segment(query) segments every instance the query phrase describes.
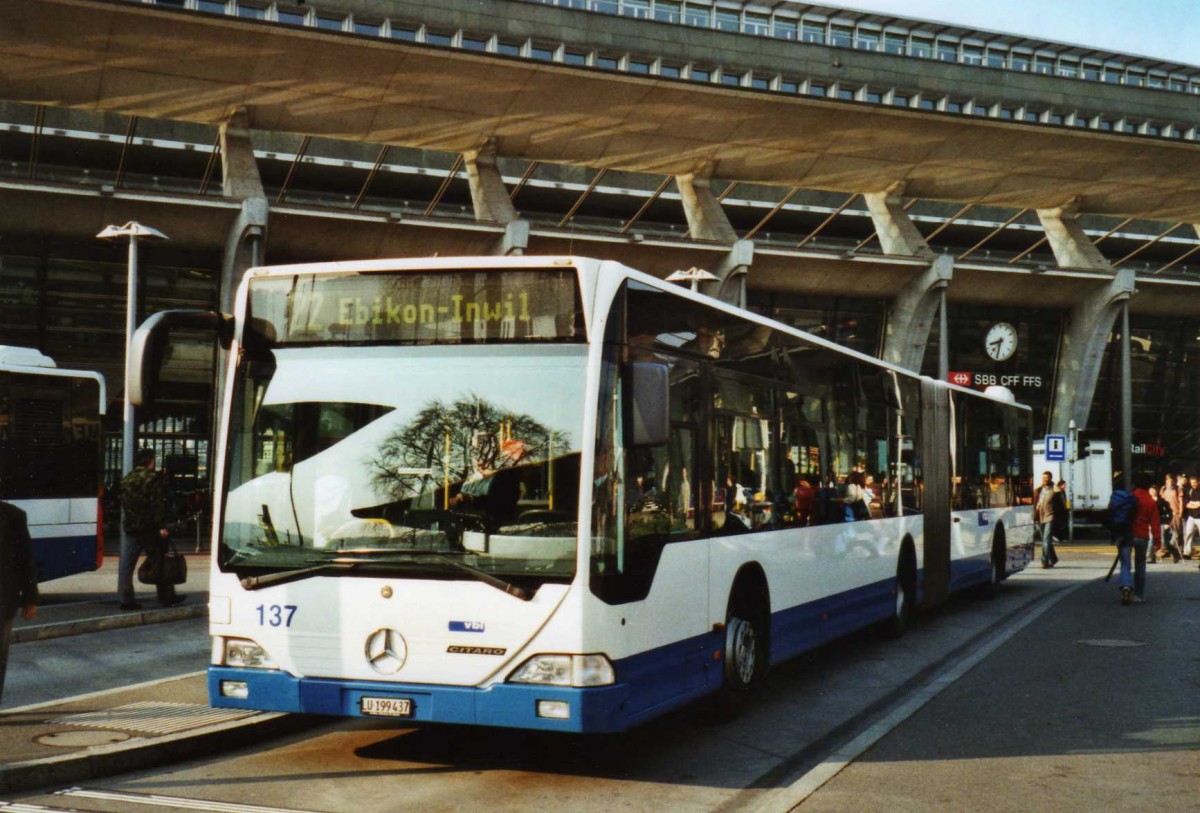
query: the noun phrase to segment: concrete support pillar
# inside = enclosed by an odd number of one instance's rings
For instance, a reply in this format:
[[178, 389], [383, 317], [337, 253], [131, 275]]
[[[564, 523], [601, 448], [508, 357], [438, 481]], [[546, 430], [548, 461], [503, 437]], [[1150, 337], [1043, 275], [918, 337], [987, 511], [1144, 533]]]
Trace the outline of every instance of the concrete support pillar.
[[1075, 218], [1076, 205], [1072, 203], [1051, 209], [1038, 209], [1037, 213], [1059, 267], [1084, 269], [1101, 272], [1112, 276], [1077, 303], [1070, 312], [1064, 330], [1050, 415], [1049, 432], [1065, 434], [1072, 419], [1079, 428], [1086, 427], [1105, 350], [1116, 320], [1135, 290], [1135, 276], [1132, 269], [1115, 270], [1085, 234]]
[[719, 278], [712, 281], [701, 283], [700, 291], [714, 298], [742, 308], [746, 307], [746, 279], [753, 261], [754, 247], [753, 241], [737, 240], [728, 254], [709, 271]]
[[248, 125], [244, 113], [238, 113], [220, 128], [223, 192], [226, 197], [241, 200], [242, 208], [228, 232], [223, 256], [218, 298], [219, 307], [224, 312], [232, 312], [234, 295], [244, 273], [247, 269], [263, 260], [269, 211], [269, 207], [251, 145]]
[[493, 253], [504, 256], [523, 256], [529, 244], [530, 226], [528, 221], [521, 219], [516, 219], [507, 223], [504, 234], [498, 243]]
[[1057, 365], [1058, 370], [1051, 409], [1049, 432], [1065, 434], [1072, 419], [1078, 427], [1086, 427], [1104, 353], [1116, 319], [1120, 315], [1123, 305], [1135, 291], [1135, 275], [1132, 269], [1119, 269], [1111, 280], [1087, 295], [1073, 307], [1068, 317]]
[[228, 198], [245, 199], [256, 197], [265, 197], [261, 179], [251, 145], [248, 120], [244, 111], [239, 111], [226, 122], [221, 125], [219, 133], [221, 150], [223, 195]]
[[[270, 206], [265, 194], [249, 137], [249, 128], [244, 114], [240, 113], [220, 127], [223, 191], [226, 197], [241, 199], [241, 209], [227, 232], [218, 289], [218, 310], [224, 313], [233, 313], [235, 294], [244, 274], [249, 268], [263, 263]], [[227, 352], [219, 351], [214, 385], [217, 396], [214, 400], [212, 427], [220, 426], [220, 414], [227, 362]]]
[[[952, 280], [954, 261], [952, 255], [944, 254], [935, 257], [928, 268], [917, 274], [893, 300], [889, 311], [882, 359], [916, 372], [920, 370], [932, 325], [943, 301], [942, 293]], [[943, 334], [942, 341], [947, 340]]]
[[1075, 204], [1049, 209], [1038, 209], [1037, 215], [1042, 224], [1047, 239], [1059, 267], [1111, 271], [1111, 266], [1092, 242], [1087, 237], [1075, 219]]
[[863, 197], [867, 205], [884, 253], [890, 255], [933, 258], [934, 254], [917, 228], [903, 208], [903, 202], [900, 196], [901, 185], [895, 184], [886, 190], [879, 192], [864, 193]]
[[492, 222], [506, 224], [517, 219], [517, 213], [497, 167], [494, 146], [490, 142], [479, 149], [463, 152], [476, 221]]
[[703, 168], [699, 172], [676, 176], [676, 182], [692, 237], [696, 239], [728, 244], [732, 244], [737, 241], [737, 235], [711, 188], [710, 170]]

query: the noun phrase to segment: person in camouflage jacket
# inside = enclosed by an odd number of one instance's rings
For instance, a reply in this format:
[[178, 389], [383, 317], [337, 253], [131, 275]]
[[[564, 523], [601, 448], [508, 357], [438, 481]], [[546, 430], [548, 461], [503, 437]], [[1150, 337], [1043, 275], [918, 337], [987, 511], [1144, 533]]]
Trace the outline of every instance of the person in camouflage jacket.
[[[120, 495], [124, 533], [121, 543], [118, 573], [118, 593], [121, 610], [136, 610], [142, 608], [135, 598], [134, 575], [139, 555], [160, 556], [166, 551], [169, 534], [167, 523], [167, 489], [165, 479], [156, 469], [154, 452], [151, 448], [137, 451], [134, 468], [121, 481]], [[158, 602], [166, 608], [183, 602], [186, 598], [177, 595], [173, 584], [156, 584]]]

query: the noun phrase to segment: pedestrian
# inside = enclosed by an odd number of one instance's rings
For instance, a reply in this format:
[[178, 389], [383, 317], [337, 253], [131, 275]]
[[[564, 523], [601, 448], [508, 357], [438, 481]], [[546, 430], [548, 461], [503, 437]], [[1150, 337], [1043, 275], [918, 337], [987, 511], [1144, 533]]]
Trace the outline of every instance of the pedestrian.
[[1191, 559], [1193, 552], [1193, 537], [1200, 534], [1200, 476], [1193, 474], [1188, 477], [1187, 487], [1183, 489], [1182, 502], [1183, 507], [1182, 554], [1184, 559]]
[[1042, 544], [1042, 552], [1041, 563], [1043, 568], [1052, 568], [1057, 561], [1057, 557], [1053, 542], [1052, 526], [1053, 516], [1052, 501], [1056, 492], [1053, 476], [1050, 471], [1045, 471], [1042, 476], [1042, 482], [1034, 496], [1034, 517], [1039, 538]]
[[[1169, 473], [1164, 476], [1164, 483], [1160, 491], [1160, 497], [1166, 502], [1169, 512], [1170, 539], [1175, 550], [1177, 551], [1182, 539], [1183, 516], [1182, 493], [1186, 481], [1177, 479]], [[1164, 534], [1164, 539], [1168, 538]]]
[[804, 527], [809, 525], [811, 520], [815, 498], [815, 492], [808, 480], [802, 477], [798, 480], [793, 493], [793, 506], [796, 525]]
[[[167, 492], [165, 478], [156, 470], [154, 450], [142, 449], [135, 454], [135, 468], [121, 480], [120, 496], [125, 534], [121, 542], [118, 573], [119, 609], [128, 611], [142, 609], [136, 598], [134, 586], [134, 575], [139, 555], [143, 553], [148, 557], [161, 556], [165, 554], [170, 533], [167, 526]], [[155, 586], [158, 600], [163, 607], [172, 607], [185, 602], [186, 596], [177, 596], [174, 584], [160, 583]]]
[[[1146, 554], [1152, 540], [1159, 541], [1161, 537], [1158, 506], [1148, 492], [1150, 477], [1139, 474], [1135, 479], [1135, 486], [1132, 495], [1136, 502], [1127, 521], [1116, 518], [1117, 510], [1113, 511], [1114, 517], [1113, 521], [1120, 564], [1120, 575], [1118, 582], [1120, 589], [1120, 600], [1123, 605], [1143, 603], [1145, 595], [1146, 565]], [[1122, 491], [1115, 491], [1112, 500], [1119, 501], [1118, 495], [1128, 495]], [[1133, 556], [1132, 569], [1130, 560], [1131, 552]]]
[[0, 698], [2, 698], [14, 616], [19, 612], [25, 620], [32, 620], [36, 616], [38, 596], [37, 576], [26, 516], [22, 510], [5, 502], [0, 502]]
[[1055, 491], [1051, 500], [1051, 509], [1052, 517], [1050, 531], [1051, 539], [1050, 564], [1051, 568], [1059, 562], [1053, 543], [1067, 541], [1070, 535], [1069, 506], [1066, 496], [1066, 480], [1059, 480], [1055, 487]]
[[[1172, 524], [1174, 514], [1171, 504], [1165, 496], [1168, 487], [1164, 486], [1160, 491], [1152, 487], [1149, 491], [1152, 497], [1156, 496], [1157, 490], [1157, 504], [1159, 511], [1159, 516], [1163, 555], [1172, 557], [1174, 563], [1178, 563], [1182, 558], [1179, 550], [1175, 543], [1177, 536], [1174, 531]], [[1167, 483], [1171, 482], [1171, 476], [1167, 474]], [[1171, 491], [1176, 490], [1172, 486]]]

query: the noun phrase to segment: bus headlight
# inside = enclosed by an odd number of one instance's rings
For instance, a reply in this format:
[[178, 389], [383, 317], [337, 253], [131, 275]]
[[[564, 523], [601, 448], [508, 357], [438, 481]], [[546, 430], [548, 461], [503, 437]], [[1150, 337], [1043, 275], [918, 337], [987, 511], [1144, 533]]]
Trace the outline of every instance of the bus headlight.
[[264, 669], [279, 669], [277, 665], [262, 646], [248, 639], [226, 638], [224, 642], [224, 651], [222, 661], [222, 665], [230, 667]]
[[578, 687], [589, 687], [611, 685], [615, 682], [615, 670], [607, 657], [601, 654], [573, 655], [542, 654], [531, 657], [509, 676], [509, 682], [548, 685]]

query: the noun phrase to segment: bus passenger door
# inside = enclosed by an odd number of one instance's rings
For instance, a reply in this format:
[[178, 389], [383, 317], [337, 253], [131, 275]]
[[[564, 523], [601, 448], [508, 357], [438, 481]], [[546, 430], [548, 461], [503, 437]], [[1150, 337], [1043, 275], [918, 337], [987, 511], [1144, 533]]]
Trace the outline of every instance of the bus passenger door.
[[951, 540], [950, 501], [951, 475], [949, 442], [950, 432], [949, 392], [942, 383], [926, 379], [921, 381], [922, 391], [922, 423], [921, 442], [925, 482], [924, 497], [922, 606], [929, 607], [942, 603], [948, 597], [950, 574]]

